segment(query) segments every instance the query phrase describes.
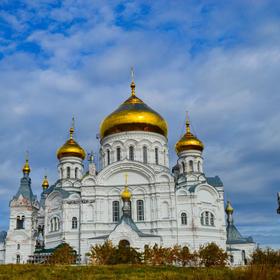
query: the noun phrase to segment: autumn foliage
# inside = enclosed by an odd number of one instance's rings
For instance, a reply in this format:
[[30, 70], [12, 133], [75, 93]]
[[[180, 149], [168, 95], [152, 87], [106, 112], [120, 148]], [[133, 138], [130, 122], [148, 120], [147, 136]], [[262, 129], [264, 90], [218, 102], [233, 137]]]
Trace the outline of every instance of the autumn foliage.
[[77, 256], [76, 252], [70, 245], [66, 243], [62, 243], [62, 244], [58, 246], [48, 260], [48, 264], [75, 264], [76, 262]]
[[203, 247], [201, 247], [199, 251], [191, 253], [188, 247], [176, 245], [172, 247], [163, 247], [156, 244], [153, 246], [146, 245], [143, 252], [141, 252], [133, 248], [119, 244], [118, 246], [114, 246], [110, 241], [106, 241], [104, 244], [93, 246], [88, 256], [92, 264], [103, 264], [101, 265], [110, 264], [143, 264], [155, 266], [177, 265], [178, 266], [195, 266], [200, 265], [208, 267], [213, 266], [226, 266], [228, 255], [215, 244], [211, 243]]
[[280, 250], [274, 250], [270, 248], [264, 249], [257, 248], [253, 253], [251, 257], [251, 264], [254, 265], [259, 265], [276, 266], [280, 267]]

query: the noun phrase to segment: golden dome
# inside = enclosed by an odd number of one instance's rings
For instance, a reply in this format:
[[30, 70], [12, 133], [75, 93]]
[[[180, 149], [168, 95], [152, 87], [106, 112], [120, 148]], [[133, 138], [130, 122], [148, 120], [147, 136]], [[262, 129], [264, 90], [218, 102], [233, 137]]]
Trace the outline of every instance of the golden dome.
[[186, 126], [186, 132], [181, 139], [177, 142], [175, 147], [177, 154], [178, 154], [183, 151], [188, 150], [196, 150], [203, 151], [204, 147], [203, 143], [195, 136], [190, 132], [190, 124], [188, 119], [187, 117]]
[[26, 161], [22, 169], [23, 173], [25, 174], [29, 174], [31, 172], [31, 168], [30, 168], [28, 159], [26, 159]]
[[225, 211], [227, 215], [232, 214], [234, 210], [230, 202], [231, 201], [227, 201], [227, 203]]
[[101, 138], [105, 137], [112, 134], [121, 132], [130, 131], [146, 131], [158, 133], [167, 137], [168, 127], [166, 121], [156, 112], [147, 105], [139, 98], [135, 94], [135, 84], [133, 80], [131, 83], [131, 96], [125, 101], [113, 112], [105, 118], [102, 122], [100, 126], [100, 134]]
[[42, 183], [43, 190], [45, 190], [49, 187], [49, 183], [46, 175], [45, 174], [44, 179]]
[[64, 157], [69, 157], [73, 156], [74, 157], [78, 157], [84, 160], [86, 155], [84, 150], [73, 138], [74, 129], [73, 126], [72, 126], [69, 131], [70, 133], [70, 139], [67, 140], [63, 146], [58, 149], [57, 154], [57, 158], [60, 159]]
[[132, 195], [130, 191], [129, 191], [127, 186], [125, 186], [125, 188], [123, 192], [121, 194], [121, 198], [124, 200], [130, 200]]

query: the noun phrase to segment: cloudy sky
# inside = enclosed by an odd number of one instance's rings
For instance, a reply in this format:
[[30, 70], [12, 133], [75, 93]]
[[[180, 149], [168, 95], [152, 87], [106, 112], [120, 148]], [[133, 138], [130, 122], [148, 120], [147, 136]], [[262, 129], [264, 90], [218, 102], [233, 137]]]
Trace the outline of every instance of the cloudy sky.
[[184, 130], [185, 112], [189, 111], [193, 130], [204, 143], [205, 170], [208, 176], [219, 175], [224, 182], [226, 199], [230, 199], [235, 209], [235, 221], [244, 235], [251, 235], [263, 246], [280, 247], [280, 216], [276, 214], [277, 203], [276, 194], [280, 189], [280, 171], [279, 167], [280, 149], [280, 84], [279, 80], [280, 66], [280, 6], [278, 1], [259, 0], [205, 1], [157, 1], [39, 0], [1, 0], [0, 7], [0, 153], [1, 157], [0, 172], [0, 229], [8, 229], [9, 201], [18, 188], [26, 149], [30, 154], [32, 185], [35, 193], [40, 195], [42, 178], [46, 171], [52, 183], [57, 179], [57, 168], [56, 150], [67, 138], [72, 115], [76, 117], [76, 138], [87, 151], [97, 151], [99, 145], [96, 138], [101, 120], [119, 105], [130, 93], [130, 67], [134, 65], [137, 95], [166, 118], [169, 124], [169, 142], [171, 163], [176, 164], [174, 145]]

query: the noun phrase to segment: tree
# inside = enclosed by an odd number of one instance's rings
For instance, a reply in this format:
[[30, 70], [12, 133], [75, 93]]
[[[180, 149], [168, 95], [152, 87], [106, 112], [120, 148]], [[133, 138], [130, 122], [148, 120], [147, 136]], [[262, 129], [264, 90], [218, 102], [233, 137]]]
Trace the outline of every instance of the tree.
[[251, 264], [258, 265], [280, 266], [280, 250], [274, 250], [270, 248], [263, 249], [257, 248], [253, 253], [251, 256]]
[[224, 267], [227, 263], [228, 258], [228, 254], [222, 249], [218, 247], [215, 243], [212, 242], [204, 246], [201, 246], [198, 253], [199, 259], [200, 261], [200, 265], [203, 265], [207, 267], [218, 266]]
[[48, 260], [48, 263], [51, 264], [74, 264], [76, 263], [77, 255], [75, 250], [67, 243], [62, 243], [55, 249], [53, 253]]
[[92, 247], [90, 253], [89, 251], [88, 255], [90, 259], [93, 264], [103, 264], [101, 265], [108, 264], [113, 264], [114, 255], [116, 254], [116, 249], [113, 245], [112, 242], [107, 240], [102, 245], [98, 245], [98, 244]]
[[190, 251], [188, 247], [184, 246], [184, 247], [179, 246], [178, 250], [174, 250], [175, 255], [178, 263], [183, 266], [191, 265], [190, 264], [193, 259], [193, 256]]

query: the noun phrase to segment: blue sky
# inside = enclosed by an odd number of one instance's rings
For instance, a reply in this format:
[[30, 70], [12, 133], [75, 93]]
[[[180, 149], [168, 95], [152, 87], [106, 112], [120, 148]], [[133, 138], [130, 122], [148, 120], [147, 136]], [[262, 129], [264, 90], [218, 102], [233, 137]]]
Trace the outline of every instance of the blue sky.
[[280, 189], [279, 183], [280, 133], [280, 85], [279, 81], [280, 65], [280, 6], [278, 1], [245, 0], [239, 1], [126, 1], [32, 0], [18, 1], [2, 0], [0, 4], [0, 131], [0, 196], [1, 210], [0, 229], [8, 229], [9, 200], [18, 189], [25, 152], [29, 149], [33, 190], [36, 194], [40, 194], [42, 178], [46, 170], [51, 182], [55, 182], [57, 175], [56, 149], [66, 141], [72, 115], [76, 116], [76, 138], [87, 151], [99, 151], [96, 138], [101, 120], [120, 104], [129, 95], [130, 67], [134, 65], [137, 95], [165, 117], [169, 124], [169, 142], [171, 163], [176, 164], [174, 145], [184, 130], [185, 111], [189, 110], [193, 129], [205, 145], [205, 170], [208, 176], [219, 175], [224, 182], [226, 199], [230, 199], [235, 209], [235, 221], [243, 235], [251, 235], [263, 246], [280, 247], [280, 216], [276, 214], [276, 194]]

